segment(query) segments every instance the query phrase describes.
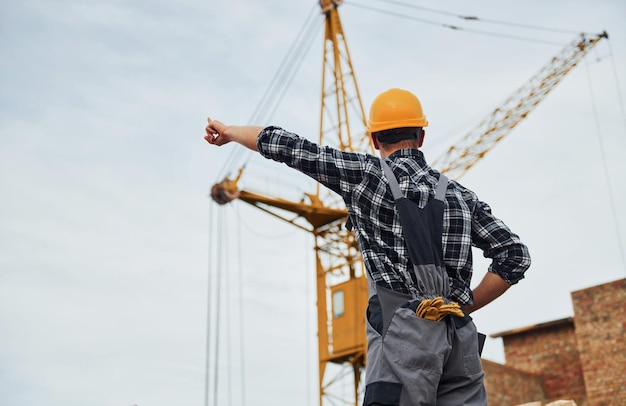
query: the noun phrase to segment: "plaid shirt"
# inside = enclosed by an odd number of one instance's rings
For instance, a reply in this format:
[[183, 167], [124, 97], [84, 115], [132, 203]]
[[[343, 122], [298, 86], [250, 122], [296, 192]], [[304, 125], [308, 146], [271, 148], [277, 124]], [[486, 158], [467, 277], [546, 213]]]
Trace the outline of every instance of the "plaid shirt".
[[[413, 266], [403, 237], [402, 228], [391, 191], [381, 169], [379, 158], [368, 154], [346, 152], [325, 146], [320, 146], [306, 139], [277, 127], [268, 127], [261, 132], [257, 141], [258, 150], [264, 157], [281, 162], [311, 177], [340, 195], [346, 204], [349, 215], [348, 225], [355, 233], [367, 271], [373, 281], [400, 292], [416, 295], [412, 274]], [[493, 259], [488, 271], [497, 274], [510, 284], [515, 284], [524, 277], [524, 273], [531, 264], [528, 249], [504, 223], [492, 215], [490, 207], [486, 203], [479, 201], [476, 195], [451, 179], [446, 192], [442, 240], [444, 264], [451, 281], [451, 298], [462, 304], [471, 304], [473, 300], [470, 284], [472, 275], [472, 246], [480, 248], [486, 257]], [[405, 196], [415, 202], [422, 208], [434, 197], [440, 173], [428, 166], [421, 151], [414, 149], [403, 149], [393, 153], [387, 159]]]

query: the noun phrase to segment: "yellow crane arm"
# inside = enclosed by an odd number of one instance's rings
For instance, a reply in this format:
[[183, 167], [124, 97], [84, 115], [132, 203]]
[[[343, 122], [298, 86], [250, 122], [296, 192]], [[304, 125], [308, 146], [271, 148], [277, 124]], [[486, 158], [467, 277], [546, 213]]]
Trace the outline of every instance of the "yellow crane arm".
[[588, 37], [581, 33], [547, 64], [524, 85], [512, 94], [503, 104], [482, 120], [476, 128], [468, 133], [457, 143], [450, 147], [448, 151], [434, 161], [431, 165], [454, 179], [459, 179], [478, 161], [517, 126], [578, 63], [602, 38], [608, 38], [608, 34], [604, 32], [592, 37]]
[[[254, 206], [272, 215], [299, 227], [304, 228], [296, 222], [294, 218], [288, 218], [275, 209], [292, 213], [304, 219], [315, 229], [342, 219], [346, 218], [348, 214], [345, 208], [336, 208], [328, 207], [313, 194], [306, 194], [310, 201], [310, 204], [304, 201], [296, 202], [276, 197], [271, 197], [239, 189], [237, 183], [243, 172], [241, 168], [236, 179], [233, 180], [226, 178], [222, 181], [213, 185], [211, 192], [212, 199], [219, 204], [226, 204], [233, 200], [238, 199]], [[313, 230], [305, 228], [306, 232]]]

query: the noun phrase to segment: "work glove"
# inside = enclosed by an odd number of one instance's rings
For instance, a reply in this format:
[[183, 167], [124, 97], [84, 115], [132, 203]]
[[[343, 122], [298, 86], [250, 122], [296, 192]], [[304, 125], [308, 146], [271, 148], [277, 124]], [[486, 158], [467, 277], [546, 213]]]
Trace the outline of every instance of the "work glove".
[[442, 297], [437, 297], [433, 299], [424, 299], [418, 306], [416, 310], [416, 315], [419, 317], [438, 322], [444, 319], [447, 315], [451, 314], [458, 317], [464, 317], [464, 314], [458, 303], [454, 302], [445, 303]]

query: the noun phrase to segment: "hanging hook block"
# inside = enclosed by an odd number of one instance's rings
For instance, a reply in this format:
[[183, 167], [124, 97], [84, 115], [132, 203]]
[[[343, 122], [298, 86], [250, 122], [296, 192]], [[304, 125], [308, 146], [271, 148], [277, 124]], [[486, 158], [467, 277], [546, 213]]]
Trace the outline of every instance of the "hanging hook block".
[[220, 182], [213, 185], [211, 189], [211, 196], [214, 201], [219, 204], [222, 205], [226, 204], [238, 198], [240, 194], [238, 187], [238, 182], [241, 177], [243, 173], [243, 167], [238, 170], [238, 176], [233, 180], [226, 177]]
[[237, 187], [237, 182], [226, 178], [221, 182], [217, 183], [212, 186], [211, 191], [211, 196], [214, 201], [219, 204], [222, 205], [226, 204], [238, 198], [240, 193]]

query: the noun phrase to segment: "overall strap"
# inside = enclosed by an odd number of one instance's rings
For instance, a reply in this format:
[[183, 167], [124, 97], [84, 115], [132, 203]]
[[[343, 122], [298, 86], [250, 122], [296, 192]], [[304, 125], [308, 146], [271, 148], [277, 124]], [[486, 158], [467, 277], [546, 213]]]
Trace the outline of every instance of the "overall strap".
[[384, 159], [380, 158], [382, 168], [386, 178], [387, 178], [393, 196], [395, 200], [397, 200], [404, 197], [400, 189], [396, 178], [391, 169]]
[[[384, 159], [380, 158], [382, 168], [386, 178], [387, 178], [393, 196], [395, 200], [397, 200], [404, 197], [400, 189], [396, 178], [391, 169]], [[441, 172], [436, 190], [435, 199], [443, 202], [445, 199], [445, 195], [448, 183], [448, 177]]]
[[426, 204], [424, 208], [420, 208], [417, 203], [405, 197], [400, 190], [397, 179], [388, 164], [381, 158], [381, 165], [383, 169], [383, 176], [386, 177], [394, 198], [398, 216], [403, 229], [402, 233], [412, 265], [412, 269], [406, 269], [409, 274], [412, 270], [415, 277], [413, 281], [406, 280], [406, 285], [412, 285], [419, 294], [433, 297], [440, 296], [448, 298], [450, 288], [450, 284], [443, 260], [442, 234], [445, 205], [445, 196], [448, 182], [448, 178], [441, 174], [435, 188], [435, 198]]
[[444, 201], [445, 199], [445, 195], [448, 183], [448, 177], [442, 173], [441, 172], [439, 179], [435, 196], [436, 201], [437, 200]]

